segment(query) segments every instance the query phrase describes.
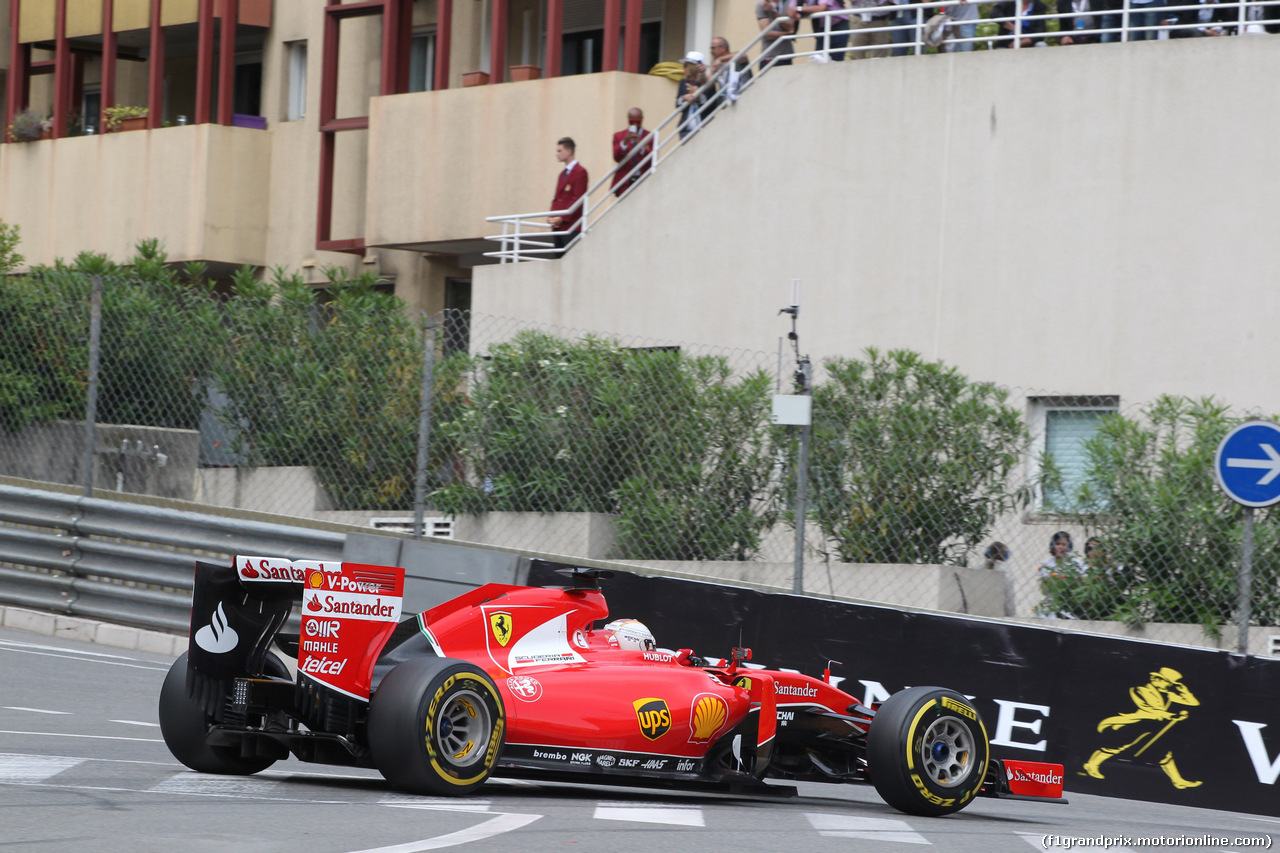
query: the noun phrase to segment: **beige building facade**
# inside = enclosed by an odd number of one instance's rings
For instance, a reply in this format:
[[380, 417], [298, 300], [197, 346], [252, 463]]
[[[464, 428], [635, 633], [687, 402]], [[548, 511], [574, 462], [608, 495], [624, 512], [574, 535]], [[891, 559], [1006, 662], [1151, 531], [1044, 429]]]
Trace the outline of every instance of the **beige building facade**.
[[[25, 107], [53, 126], [48, 138], [0, 145], [0, 219], [21, 228], [21, 252], [30, 263], [50, 263], [88, 249], [122, 261], [140, 239], [158, 238], [174, 262], [203, 261], [219, 276], [242, 264], [303, 270], [318, 284], [327, 266], [375, 273], [413, 308], [466, 307], [473, 267], [487, 262], [488, 215], [549, 205], [558, 166], [553, 158], [556, 139], [571, 135], [593, 180], [612, 169], [611, 136], [625, 125], [627, 109], [639, 105], [653, 124], [671, 112], [676, 85], [672, 78], [644, 73], [695, 48], [705, 52], [713, 33], [745, 42], [757, 29], [750, 3], [739, 0], [380, 0], [324, 3], [311, 0], [0, 0], [0, 66], [7, 72], [2, 104], [9, 125]], [[141, 132], [108, 132], [110, 106], [148, 108]]]

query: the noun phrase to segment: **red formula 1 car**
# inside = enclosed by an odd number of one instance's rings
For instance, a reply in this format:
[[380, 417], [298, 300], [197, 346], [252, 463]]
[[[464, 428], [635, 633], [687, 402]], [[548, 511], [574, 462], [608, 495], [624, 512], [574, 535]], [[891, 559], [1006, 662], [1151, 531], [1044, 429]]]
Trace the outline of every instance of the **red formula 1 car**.
[[[1062, 801], [1062, 765], [990, 759], [987, 735], [978, 713], [961, 693], [929, 686], [904, 689], [873, 710], [820, 678], [745, 666], [751, 651], [733, 648], [728, 660], [703, 660], [688, 650], [657, 650], [640, 624], [594, 627], [609, 617], [599, 581], [608, 571], [565, 567], [566, 589], [489, 584], [402, 621], [403, 568], [237, 556], [233, 566], [197, 563], [189, 652], [171, 667], [160, 696], [159, 717], [165, 742], [179, 761], [202, 773], [252, 774], [291, 754], [304, 761], [377, 768], [395, 788], [422, 794], [466, 795], [494, 774], [573, 781], [794, 794], [794, 787], [765, 784], [764, 779], [872, 783], [888, 804], [910, 814], [941, 815], [959, 811], [979, 795]], [[296, 680], [270, 648], [300, 598], [302, 615]]]

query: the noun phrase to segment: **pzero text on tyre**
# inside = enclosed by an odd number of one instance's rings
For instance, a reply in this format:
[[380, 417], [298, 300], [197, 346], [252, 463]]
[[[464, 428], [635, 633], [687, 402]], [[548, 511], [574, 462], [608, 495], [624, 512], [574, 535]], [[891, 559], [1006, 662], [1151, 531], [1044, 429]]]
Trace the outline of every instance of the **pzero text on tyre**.
[[970, 803], [983, 784], [989, 757], [988, 737], [978, 713], [964, 696], [951, 690], [937, 687], [913, 687], [893, 695], [877, 711], [868, 734], [868, 762], [871, 779], [881, 797], [891, 806], [907, 814], [935, 816], [957, 812]]
[[[244, 758], [234, 748], [223, 746], [210, 746], [207, 742], [208, 730], [213, 721], [200, 705], [188, 698], [186, 691], [187, 658], [185, 654], [173, 663], [163, 683], [159, 701], [158, 715], [162, 736], [171, 753], [184, 765], [199, 772], [216, 774], [249, 775], [262, 771], [275, 763], [275, 759], [258, 757]], [[287, 678], [288, 670], [276, 658], [268, 657], [268, 675], [279, 675], [280, 669]]]
[[411, 793], [462, 796], [484, 784], [498, 761], [505, 740], [506, 720], [502, 700], [493, 682], [482, 670], [472, 664], [452, 659], [431, 658], [409, 660], [395, 667], [385, 676], [371, 700], [367, 736], [375, 766], [394, 787]]

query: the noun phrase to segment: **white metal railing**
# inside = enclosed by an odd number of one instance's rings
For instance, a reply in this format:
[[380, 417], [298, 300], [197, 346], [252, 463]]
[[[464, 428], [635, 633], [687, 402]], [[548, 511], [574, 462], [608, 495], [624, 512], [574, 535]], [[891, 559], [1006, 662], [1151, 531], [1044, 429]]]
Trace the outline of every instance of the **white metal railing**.
[[[1013, 15], [954, 21], [932, 20], [945, 9], [958, 7], [958, 0], [932, 0], [916, 3], [890, 4], [812, 14], [818, 33], [786, 34], [773, 41], [792, 46], [789, 54], [767, 49], [751, 60], [747, 55], [792, 18], [780, 16], [695, 92], [695, 101], [704, 105], [685, 116], [685, 108], [677, 108], [652, 130], [648, 147], [641, 144], [597, 182], [569, 209], [487, 217], [486, 222], [501, 223], [502, 233], [485, 237], [500, 244], [499, 250], [484, 254], [503, 263], [555, 259], [589, 233], [593, 227], [704, 126], [779, 63], [802, 58], [821, 62], [845, 55], [923, 54], [932, 48], [954, 50], [1047, 46], [1050, 39], [1098, 37], [1099, 42], [1116, 42], [1207, 34], [1227, 36], [1266, 32], [1265, 25], [1280, 27], [1280, 0], [1228, 0], [1219, 3], [1143, 4], [1125, 0], [1119, 9], [1092, 9], [1079, 15], [1054, 13], [1021, 15], [1021, 0], [1013, 0]], [[874, 43], [833, 47], [832, 42], [844, 34], [832, 19], [862, 13], [883, 13], [847, 35]], [[555, 231], [546, 219], [570, 215], [581, 211], [581, 217], [570, 231]], [[1085, 17], [1099, 26], [1049, 31], [1050, 21], [1069, 21]], [[739, 68], [737, 91], [728, 92], [728, 67]], [[613, 177], [621, 172], [622, 192], [614, 194]], [[555, 246], [551, 237], [569, 237], [564, 250]], [[977, 26], [994, 24], [997, 31], [977, 34]], [[962, 25], [975, 25], [974, 36], [962, 36]], [[1208, 10], [1215, 20], [1201, 22], [1200, 12]], [[813, 42], [813, 50], [800, 50], [799, 42]], [[1219, 29], [1218, 33], [1204, 33], [1206, 26]], [[942, 36], [933, 30], [946, 26]]]

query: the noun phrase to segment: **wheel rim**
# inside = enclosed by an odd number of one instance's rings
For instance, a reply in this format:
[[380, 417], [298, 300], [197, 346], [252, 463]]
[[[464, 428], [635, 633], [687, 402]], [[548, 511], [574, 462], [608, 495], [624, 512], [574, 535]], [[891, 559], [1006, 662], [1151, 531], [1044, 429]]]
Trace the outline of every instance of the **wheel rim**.
[[924, 735], [921, 752], [924, 774], [941, 787], [950, 788], [962, 784], [971, 773], [974, 760], [974, 740], [971, 730], [957, 718], [948, 716], [937, 719], [929, 726]]
[[452, 695], [437, 718], [435, 735], [442, 753], [453, 765], [466, 767], [480, 760], [485, 753], [492, 730], [492, 720], [488, 707], [476, 692], [469, 690], [464, 690]]

